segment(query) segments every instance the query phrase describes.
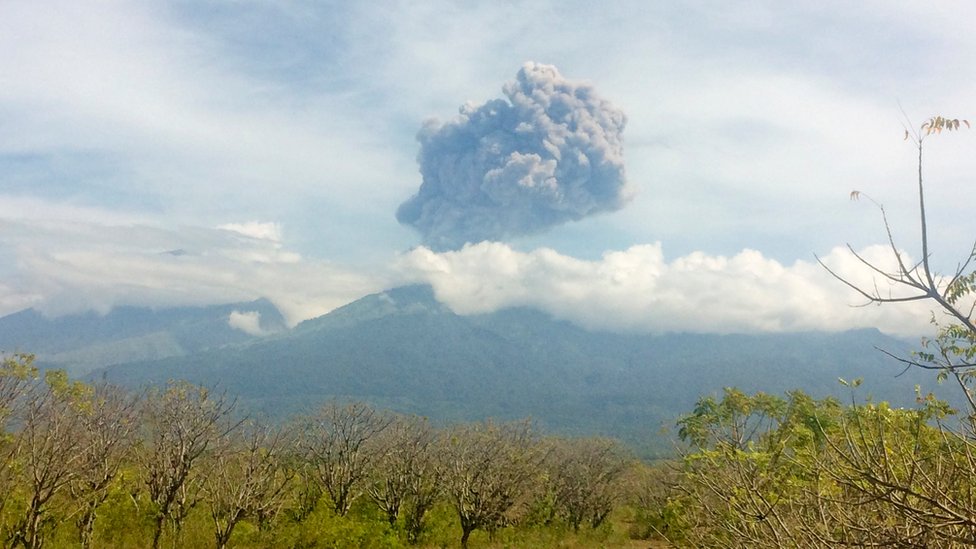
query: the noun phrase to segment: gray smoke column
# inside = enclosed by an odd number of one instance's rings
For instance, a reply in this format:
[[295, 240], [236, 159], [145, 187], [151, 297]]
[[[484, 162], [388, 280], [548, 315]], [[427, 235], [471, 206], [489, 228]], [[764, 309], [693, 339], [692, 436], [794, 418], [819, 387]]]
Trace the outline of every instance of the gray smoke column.
[[520, 69], [515, 80], [502, 87], [506, 99], [494, 99], [482, 105], [466, 104], [460, 108], [460, 115], [450, 122], [428, 121], [416, 136], [422, 146], [418, 158], [423, 181], [417, 194], [402, 204], [397, 211], [398, 222], [418, 228], [425, 244], [438, 251], [460, 248], [463, 244], [542, 232], [549, 227], [595, 214], [621, 209], [632, 195], [625, 179], [621, 135], [626, 122], [626, 115], [598, 96], [590, 85], [565, 80], [553, 66], [528, 62]]

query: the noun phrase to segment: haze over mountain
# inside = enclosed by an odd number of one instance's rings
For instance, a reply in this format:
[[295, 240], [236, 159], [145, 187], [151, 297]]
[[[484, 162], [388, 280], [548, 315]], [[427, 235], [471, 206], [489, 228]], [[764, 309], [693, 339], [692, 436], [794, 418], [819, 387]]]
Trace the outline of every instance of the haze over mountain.
[[[112, 356], [111, 350], [137, 344], [141, 338], [168, 341], [196, 333], [208, 343], [182, 346], [182, 352], [143, 357], [91, 372], [88, 376], [135, 388], [176, 379], [217, 387], [237, 396], [245, 410], [278, 418], [309, 409], [331, 398], [364, 400], [383, 408], [428, 416], [438, 421], [533, 417], [547, 430], [566, 433], [598, 433], [620, 437], [653, 453], [670, 448], [660, 429], [672, 426], [675, 417], [690, 410], [700, 395], [717, 393], [727, 386], [778, 393], [798, 388], [819, 396], [832, 394], [849, 400], [851, 392], [837, 382], [838, 377], [865, 379], [855, 398], [872, 397], [905, 406], [913, 403], [915, 383], [930, 391], [936, 385], [932, 374], [911, 370], [896, 378], [901, 368], [874, 347], [905, 353], [910, 345], [871, 329], [832, 333], [821, 332], [736, 335], [690, 334], [645, 335], [590, 331], [531, 308], [511, 308], [488, 314], [461, 316], [436, 300], [429, 286], [408, 286], [370, 295], [301, 325], [258, 338], [228, 328], [228, 315], [242, 305], [158, 312], [141, 329], [131, 328], [125, 335], [98, 339], [103, 356]], [[69, 347], [85, 338], [81, 332], [69, 333], [86, 325], [83, 319], [62, 319], [57, 325], [65, 329], [60, 352], [75, 357], [83, 352]], [[51, 347], [41, 353], [42, 362], [59, 365], [49, 357], [63, 357]], [[102, 324], [136, 313], [127, 310], [105, 316]], [[259, 303], [249, 305], [269, 320], [275, 316]], [[0, 341], [9, 341], [17, 335], [8, 330], [0, 332]], [[0, 326], [9, 326], [16, 315], [0, 320]]]

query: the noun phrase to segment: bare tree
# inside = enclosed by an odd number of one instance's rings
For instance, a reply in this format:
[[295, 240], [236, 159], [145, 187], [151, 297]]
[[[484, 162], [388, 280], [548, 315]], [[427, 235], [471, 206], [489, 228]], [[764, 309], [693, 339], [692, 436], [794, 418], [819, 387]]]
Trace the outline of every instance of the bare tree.
[[300, 445], [307, 460], [310, 464], [318, 481], [330, 496], [335, 513], [343, 517], [348, 511], [352, 503], [363, 492], [365, 478], [376, 455], [368, 445], [390, 424], [391, 419], [363, 403], [352, 403], [344, 406], [333, 401], [323, 406], [317, 414], [307, 419]]
[[[23, 415], [17, 436], [20, 467], [23, 474], [22, 486], [26, 487], [28, 498], [24, 516], [16, 525], [11, 538], [15, 546], [38, 547], [43, 543], [43, 526], [51, 520], [51, 505], [58, 493], [67, 492], [81, 506], [70, 514], [77, 513], [80, 539], [84, 547], [89, 547], [97, 508], [106, 498], [109, 485], [116, 476], [128, 447], [129, 435], [135, 427], [135, 400], [116, 389], [105, 386], [91, 387], [79, 382], [71, 382], [63, 371], [47, 371], [44, 386], [26, 386], [27, 371], [22, 368], [18, 378], [24, 391], [33, 389], [23, 396]], [[70, 512], [65, 510], [63, 520]]]
[[295, 523], [300, 523], [307, 519], [316, 509], [323, 495], [323, 488], [319, 482], [316, 470], [306, 459], [304, 453], [289, 452], [288, 461], [297, 478], [297, 489], [293, 495], [291, 503], [286, 509], [286, 513]]
[[444, 433], [439, 449], [444, 488], [457, 512], [462, 530], [461, 547], [467, 548], [470, 535], [475, 529], [484, 528], [491, 536], [495, 530], [515, 521], [519, 512], [527, 506], [527, 496], [533, 483], [538, 479], [544, 454], [541, 446], [533, 435], [528, 421], [502, 424], [489, 422], [458, 426]]
[[971, 414], [976, 415], [976, 397], [968, 384], [974, 380], [973, 371], [976, 366], [976, 321], [974, 315], [976, 284], [976, 272], [969, 268], [976, 257], [976, 242], [950, 276], [942, 276], [933, 269], [923, 174], [923, 159], [924, 143], [928, 137], [970, 126], [968, 121], [937, 116], [929, 119], [918, 128], [906, 127], [905, 138], [915, 145], [917, 152], [917, 191], [921, 255], [919, 260], [912, 262], [901, 250], [892, 236], [892, 230], [884, 206], [860, 191], [851, 191], [851, 199], [867, 198], [880, 210], [889, 246], [896, 266], [892, 269], [886, 269], [869, 261], [848, 245], [849, 252], [877, 279], [872, 287], [863, 287], [840, 275], [817, 257], [821, 265], [838, 280], [855, 291], [866, 300], [866, 304], [887, 304], [920, 301], [930, 301], [936, 304], [950, 323], [944, 324], [933, 314], [933, 320], [940, 328], [938, 336], [931, 340], [923, 340], [924, 351], [915, 353], [912, 358], [893, 357], [909, 366], [940, 371], [940, 378], [952, 377], [962, 390], [969, 404]]
[[617, 482], [628, 466], [627, 454], [616, 440], [600, 438], [582, 438], [578, 439], [561, 439], [553, 441], [553, 450], [547, 460], [547, 476], [554, 499], [555, 509], [576, 531], [585, 520], [594, 528], [599, 527], [610, 513], [621, 492]]
[[149, 496], [155, 507], [155, 520], [152, 547], [158, 549], [163, 531], [168, 520], [173, 524], [174, 534], [178, 537], [186, 514], [197, 503], [200, 486], [205, 475], [195, 474], [203, 457], [209, 452], [213, 453], [219, 450], [218, 445], [240, 422], [231, 420], [236, 403], [222, 394], [213, 396], [208, 389], [181, 382], [168, 384], [166, 391], [154, 391], [147, 396], [144, 407], [144, 420], [146, 428], [146, 448], [141, 454]]
[[424, 519], [427, 512], [435, 503], [440, 493], [440, 484], [435, 458], [436, 433], [425, 418], [415, 417], [397, 417], [379, 437], [375, 447], [378, 454], [367, 490], [368, 494], [386, 515], [391, 526], [396, 523], [398, 517], [403, 513], [408, 542], [417, 543], [424, 529]]
[[79, 539], [84, 548], [91, 547], [97, 509], [108, 497], [110, 486], [118, 476], [120, 468], [131, 453], [133, 437], [138, 427], [138, 413], [139, 397], [114, 386], [101, 384], [92, 388], [90, 396], [79, 411], [82, 433], [86, 440], [78, 469], [69, 486], [72, 497], [79, 502], [81, 507], [76, 522], [79, 532]]
[[84, 420], [83, 407], [92, 389], [78, 382], [69, 382], [64, 371], [48, 371], [45, 377], [45, 384], [28, 398], [25, 406], [21, 436], [21, 461], [27, 498], [26, 508], [22, 517], [16, 524], [12, 537], [13, 545], [31, 549], [38, 549], [43, 543], [43, 528], [50, 515], [50, 505], [54, 496], [61, 492], [81, 473], [90, 442], [84, 431]]
[[214, 456], [211, 471], [203, 483], [214, 524], [214, 532], [217, 549], [225, 549], [235, 527], [241, 520], [249, 518], [265, 519], [275, 515], [280, 508], [288, 485], [295, 474], [286, 468], [281, 454], [287, 446], [284, 433], [281, 429], [262, 426], [249, 422], [227, 435], [231, 438], [225, 446], [229, 449]]

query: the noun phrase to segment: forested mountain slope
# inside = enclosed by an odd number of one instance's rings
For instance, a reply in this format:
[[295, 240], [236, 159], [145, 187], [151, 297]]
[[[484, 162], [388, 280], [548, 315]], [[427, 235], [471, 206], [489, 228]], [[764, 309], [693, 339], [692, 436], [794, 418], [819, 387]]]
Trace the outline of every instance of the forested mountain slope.
[[381, 407], [428, 416], [437, 421], [531, 417], [553, 432], [612, 434], [634, 443], [662, 442], [661, 427], [670, 427], [677, 415], [688, 412], [700, 395], [720, 392], [723, 387], [736, 386], [745, 391], [783, 392], [798, 387], [816, 396], [832, 394], [846, 400], [852, 396], [837, 377], [865, 379], [855, 396], [911, 405], [916, 383], [926, 390], [937, 389], [933, 374], [912, 370], [898, 377], [903, 368], [875, 348], [904, 353], [910, 345], [872, 330], [826, 333], [739, 335], [671, 334], [656, 336], [591, 332], [531, 309], [517, 308], [484, 315], [458, 316], [436, 301], [428, 286], [410, 286], [372, 295], [274, 336], [188, 355], [117, 365], [91, 375], [134, 387], [178, 378], [217, 387], [239, 396], [245, 408], [280, 418], [307, 409], [333, 397], [367, 401]]

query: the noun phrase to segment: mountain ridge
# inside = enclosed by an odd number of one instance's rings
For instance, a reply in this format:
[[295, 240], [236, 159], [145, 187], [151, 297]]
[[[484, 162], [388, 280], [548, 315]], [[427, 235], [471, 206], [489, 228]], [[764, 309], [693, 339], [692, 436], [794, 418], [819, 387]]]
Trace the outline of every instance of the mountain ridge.
[[[399, 412], [423, 415], [440, 422], [533, 417], [544, 428], [557, 433], [613, 435], [655, 453], [670, 451], [670, 443], [660, 433], [704, 395], [719, 394], [724, 387], [779, 393], [799, 388], [817, 397], [874, 398], [907, 407], [914, 403], [916, 385], [942, 392], [931, 373], [912, 370], [897, 378], [900, 366], [875, 348], [906, 354], [912, 346], [872, 328], [842, 332], [735, 334], [672, 333], [655, 335], [593, 331], [530, 307], [514, 307], [484, 314], [461, 316], [437, 301], [431, 286], [414, 285], [374, 293], [287, 330], [279, 312], [266, 299], [249, 303], [156, 310], [123, 307], [102, 316], [91, 314], [52, 320], [30, 310], [0, 318], [0, 348], [6, 351], [23, 350], [37, 353], [40, 366], [68, 368], [70, 374], [138, 388], [180, 379], [222, 389], [236, 396], [247, 412], [281, 418], [312, 409], [329, 399], [360, 400]], [[262, 336], [250, 335], [229, 325], [232, 311], [259, 313]], [[836, 381], [838, 377], [865, 379], [855, 395]]]
[[404, 287], [373, 294], [275, 335], [186, 355], [114, 365], [91, 374], [134, 388], [178, 378], [221, 388], [240, 397], [242, 405], [256, 413], [279, 417], [310, 410], [329, 398], [360, 400], [401, 412], [423, 415], [443, 422], [534, 417], [544, 428], [557, 432], [616, 436], [637, 444], [647, 443], [659, 449], [668, 445], [658, 431], [689, 411], [702, 394], [717, 394], [726, 386], [777, 393], [799, 388], [817, 396], [851, 397], [849, 390], [838, 383], [838, 377], [865, 379], [855, 398], [873, 397], [908, 407], [915, 401], [914, 385], [937, 390], [934, 375], [913, 370], [898, 378], [901, 368], [874, 347], [905, 354], [911, 347], [874, 329], [832, 333], [818, 332], [776, 334], [624, 334], [590, 331], [531, 308], [512, 308], [485, 314], [461, 316], [436, 301], [430, 287]]

